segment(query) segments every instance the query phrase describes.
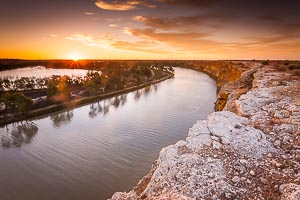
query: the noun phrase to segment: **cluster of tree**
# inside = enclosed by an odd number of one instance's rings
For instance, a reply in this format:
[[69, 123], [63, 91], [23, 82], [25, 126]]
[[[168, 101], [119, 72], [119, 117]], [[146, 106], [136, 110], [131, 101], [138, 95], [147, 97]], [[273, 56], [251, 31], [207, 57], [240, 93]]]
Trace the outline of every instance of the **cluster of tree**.
[[104, 86], [102, 86], [102, 81], [103, 79], [100, 73], [99, 72], [95, 72], [91, 71], [87, 73], [85, 79], [83, 87], [87, 90], [90, 95], [97, 95], [95, 94], [99, 93], [100, 88]]
[[[130, 66], [126, 65], [119, 65], [119, 63], [115, 63], [109, 67], [105, 67], [101, 68], [101, 71], [88, 71], [84, 77], [79, 77], [59, 76], [55, 75], [50, 77], [42, 78], [34, 78], [24, 77], [13, 79], [15, 78], [0, 78], [0, 102], [5, 103], [5, 110], [10, 113], [15, 112], [19, 112], [23, 113], [29, 110], [33, 103], [32, 99], [36, 98], [29, 95], [26, 96], [29, 91], [38, 91], [35, 89], [42, 89], [39, 91], [44, 91], [44, 96], [46, 92], [49, 101], [65, 102], [71, 99], [71, 92], [75, 92], [77, 91], [80, 96], [85, 95], [89, 95], [91, 96], [96, 95], [102, 92], [118, 90], [127, 87], [137, 85], [143, 82], [160, 78], [167, 73], [172, 73], [174, 72], [173, 68], [162, 65], [158, 65], [154, 66], [147, 63], [136, 63]], [[28, 96], [33, 98], [29, 98]]]
[[6, 90], [21, 91], [34, 89], [38, 89], [45, 88], [46, 86], [47, 79], [45, 78], [34, 78], [24, 77], [13, 79], [12, 79], [8, 77], [3, 77], [5, 78], [0, 78], [0, 90], [2, 91]]
[[66, 82], [67, 86], [86, 86], [91, 94], [95, 94], [95, 90], [100, 87], [104, 87], [107, 89], [121, 89], [128, 84], [129, 80], [138, 83], [151, 79], [161, 77], [165, 72], [169, 72], [174, 73], [173, 68], [161, 65], [153, 66], [149, 66], [149, 64], [142, 64], [138, 63], [130, 67], [123, 65], [119, 66], [116, 64], [109, 67], [101, 68], [101, 74], [97, 71], [88, 71], [85, 77], [76, 77], [62, 76], [64, 77], [56, 76], [41, 78], [31, 77], [12, 78], [8, 77], [0, 78], [0, 91], [23, 91], [28, 90], [50, 88], [50, 93], [55, 92], [55, 88], [52, 86], [57, 86], [60, 81]]
[[60, 101], [64, 101], [69, 100], [71, 96], [70, 92], [75, 89], [83, 90], [83, 89], [87, 91], [89, 95], [95, 95], [99, 93], [100, 92], [100, 88], [104, 87], [103, 82], [103, 76], [101, 72], [95, 71], [88, 71], [86, 75], [83, 77], [74, 77], [72, 78], [68, 76], [53, 76], [47, 80], [47, 86], [46, 84], [48, 98], [49, 97], [54, 97], [55, 100]]
[[134, 66], [141, 66], [145, 65], [150, 66], [150, 65], [159, 66], [176, 66], [184, 64], [187, 61], [157, 60], [156, 61], [150, 60], [143, 60], [145, 61], [137, 60], [80, 60], [76, 61], [70, 60], [32, 60], [12, 59], [0, 59], [0, 71], [3, 70], [13, 69], [34, 66], [44, 66], [48, 68], [57, 68], [61, 69], [74, 68], [92, 70], [100, 70], [103, 68], [126, 66], [130, 68]]
[[69, 76], [54, 76], [56, 77], [52, 77], [47, 83], [47, 91], [48, 97], [55, 97], [53, 98], [57, 101], [65, 101], [69, 100], [71, 96], [70, 93], [70, 85], [72, 84], [71, 80]]
[[20, 113], [24, 113], [29, 110], [32, 105], [33, 101], [28, 97], [24, 95], [24, 94], [20, 92], [16, 92], [10, 93], [11, 92], [7, 92], [1, 95], [1, 102], [3, 102], [5, 106], [6, 111], [12, 113], [16, 112]]

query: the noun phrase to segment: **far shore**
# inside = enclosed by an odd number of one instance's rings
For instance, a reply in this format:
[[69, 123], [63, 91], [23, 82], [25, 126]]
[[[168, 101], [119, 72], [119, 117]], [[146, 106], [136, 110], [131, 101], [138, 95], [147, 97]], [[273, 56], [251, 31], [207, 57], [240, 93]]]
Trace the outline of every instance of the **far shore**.
[[30, 111], [26, 113], [21, 116], [14, 117], [13, 119], [5, 120], [1, 120], [0, 122], [0, 126], [4, 126], [10, 123], [36, 118], [47, 115], [54, 112], [61, 111], [66, 109], [70, 109], [85, 105], [89, 103], [117, 96], [123, 94], [138, 90], [154, 84], [156, 84], [163, 81], [171, 78], [174, 77], [174, 74], [170, 74], [160, 79], [145, 82], [139, 85], [130, 87], [115, 91], [103, 94], [95, 95], [96, 96], [83, 97], [79, 99], [75, 99], [67, 102], [51, 105], [46, 107]]

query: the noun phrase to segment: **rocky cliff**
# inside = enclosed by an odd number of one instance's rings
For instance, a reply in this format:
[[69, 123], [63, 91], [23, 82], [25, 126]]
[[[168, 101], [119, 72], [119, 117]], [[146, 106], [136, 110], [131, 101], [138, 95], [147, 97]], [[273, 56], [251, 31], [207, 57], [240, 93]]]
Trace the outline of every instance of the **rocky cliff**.
[[191, 68], [211, 73], [216, 79], [219, 87], [218, 100], [216, 104], [216, 110], [223, 110], [210, 114], [206, 120], [197, 121], [189, 131], [187, 137], [184, 141], [180, 141], [161, 150], [159, 157], [153, 164], [149, 173], [128, 193], [117, 192], [113, 195], [112, 200], [129, 199], [228, 199], [300, 199], [300, 134], [299, 130], [300, 120], [300, 98], [299, 69], [293, 70], [286, 68], [278, 70], [278, 63], [270, 63], [267, 67], [257, 63], [238, 63], [226, 62], [210, 63], [206, 65], [199, 63], [192, 63]]

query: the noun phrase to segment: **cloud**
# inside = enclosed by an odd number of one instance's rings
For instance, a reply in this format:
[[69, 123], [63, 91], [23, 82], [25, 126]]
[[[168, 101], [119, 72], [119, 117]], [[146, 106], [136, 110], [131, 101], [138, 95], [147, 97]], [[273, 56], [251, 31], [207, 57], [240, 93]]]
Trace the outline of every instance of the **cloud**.
[[117, 49], [126, 50], [132, 51], [149, 53], [154, 54], [165, 54], [173, 52], [169, 49], [170, 50], [163, 49], [155, 42], [153, 41], [145, 40], [134, 42], [123, 41], [119, 40], [112, 43], [111, 46]]
[[56, 34], [52, 33], [54, 34], [50, 34], [51, 37], [58, 37], [60, 35]]
[[149, 8], [152, 9], [157, 8], [157, 5], [153, 2], [155, 2], [155, 0], [149, 1], [151, 0], [117, 0], [111, 1], [103, 0], [99, 0], [95, 2], [96, 6], [100, 8], [105, 10], [120, 11], [128, 11], [137, 9], [141, 7]]
[[164, 3], [169, 5], [180, 6], [199, 7], [206, 7], [217, 2], [218, 1], [220, 0], [156, 0], [159, 2]]
[[163, 48], [163, 46], [157, 42], [145, 39], [133, 42], [121, 40], [116, 38], [112, 35], [103, 35], [99, 38], [96, 38], [90, 35], [78, 34], [75, 34], [65, 37], [68, 40], [79, 42], [86, 46], [95, 47], [99, 47], [111, 49], [112, 48], [120, 50], [124, 50], [140, 52], [155, 54], [166, 54], [172, 52], [174, 53], [175, 48], [174, 47], [172, 51], [168, 48]]
[[180, 33], [176, 32], [172, 33], [168, 32], [158, 32], [154, 29], [133, 29], [127, 28], [125, 29], [127, 33], [130, 33], [130, 35], [141, 37], [150, 38], [154, 38], [159, 40], [160, 41], [167, 41], [171, 39], [178, 40], [185, 38], [201, 38], [207, 36], [207, 34], [201, 33]]
[[117, 27], [119, 25], [115, 24], [110, 24], [107, 26], [112, 27]]
[[106, 21], [113, 22], [118, 22], [122, 20], [121, 18], [109, 18], [107, 19], [106, 20]]
[[272, 23], [267, 26], [271, 30], [266, 34], [260, 34], [255, 36], [251, 35], [244, 37], [247, 41], [251, 41], [247, 43], [246, 44], [251, 46], [254, 45], [269, 46], [273, 45], [288, 44], [296, 44], [300, 42], [300, 23], [288, 23], [281, 21], [273, 21], [272, 19]]
[[90, 15], [95, 15], [95, 13], [91, 12], [86, 12], [83, 14]]
[[296, 50], [300, 48], [300, 41], [291, 42], [283, 40], [283, 38], [274, 36], [272, 37], [258, 38], [260, 37], [251, 37], [247, 38], [251, 42], [243, 42], [231, 43], [224, 41], [220, 42], [212, 39], [208, 39], [210, 35], [202, 33], [198, 33], [172, 32], [161, 32], [154, 29], [133, 29], [127, 28], [126, 30], [130, 35], [147, 40], [149, 40], [160, 45], [163, 44], [169, 47], [166, 49], [180, 49], [175, 52], [187, 52], [195, 55], [199, 54], [199, 59], [202, 56], [213, 58], [243, 58], [247, 59], [256, 58], [264, 58], [265, 52], [268, 52], [270, 56], [274, 55], [283, 57], [278, 53], [282, 50], [287, 52], [285, 56], [291, 55], [296, 56]]
[[268, 15], [262, 15], [257, 17], [258, 19], [259, 20], [263, 20], [271, 22], [276, 22], [281, 21], [281, 17], [280, 16]]
[[180, 53], [184, 54], [205, 55], [216, 55], [215, 58], [234, 58], [238, 55], [242, 58], [246, 58], [250, 55], [256, 57], [268, 54], [281, 55], [274, 48], [281, 48], [291, 53], [299, 48], [300, 38], [300, 25], [297, 17], [291, 18], [286, 14], [277, 13], [278, 4], [274, 9], [260, 10], [258, 9], [261, 4], [258, 1], [253, 3], [249, 2], [246, 3], [237, 1], [234, 5], [225, 1], [217, 0], [106, 0], [99, 0], [95, 3], [100, 9], [115, 11], [130, 11], [135, 10], [132, 19], [136, 23], [130, 23], [130, 13], [121, 13], [117, 15], [109, 15], [106, 20], [109, 27], [116, 27], [122, 19], [122, 25], [128, 26], [123, 29], [123, 33], [130, 35], [125, 37], [118, 35], [122, 38], [98, 39], [87, 37], [90, 35], [73, 36], [68, 39], [76, 40], [90, 46], [103, 46], [104, 43], [112, 48], [117, 49], [140, 52], [155, 54], [166, 54], [170, 55]]
[[175, 17], [171, 18], [155, 17], [133, 16], [133, 20], [138, 21], [143, 23], [147, 26], [153, 28], [165, 30], [174, 29], [184, 29], [188, 27], [192, 29], [197, 29], [197, 27], [202, 26], [206, 26], [215, 28], [219, 28], [227, 22], [231, 21], [230, 17], [218, 15], [210, 14], [206, 14], [206, 15], [184, 16]]
[[97, 38], [94, 38], [94, 37], [90, 35], [78, 34], [75, 34], [65, 37], [65, 39], [73, 41], [79, 42], [86, 46], [97, 47], [103, 47], [105, 48], [110, 46], [115, 40], [115, 39], [112, 35], [106, 34], [102, 34], [101, 37]]
[[91, 35], [75, 34], [70, 36], [65, 37], [66, 39], [80, 42], [84, 43], [91, 42], [94, 40], [92, 36]]
[[274, 28], [275, 32], [276, 33], [287, 39], [296, 39], [300, 40], [300, 23], [282, 23], [280, 24], [276, 24]]
[[153, 4], [146, 4], [145, 6], [149, 8], [153, 8], [151, 9], [157, 8], [157, 5]]
[[[147, 28], [144, 29], [140, 28], [136, 29], [130, 28], [125, 29], [124, 32], [137, 38], [142, 38], [155, 41], [190, 52], [194, 52], [201, 53], [206, 52], [212, 54], [215, 52], [226, 54], [234, 53], [239, 54], [238, 49], [246, 55], [246, 50], [256, 56], [256, 51], [275, 52], [272, 48], [282, 46], [288, 50], [295, 50], [300, 41], [300, 24], [294, 19], [287, 18], [281, 15], [267, 14], [263, 15], [254, 12], [252, 17], [248, 16], [249, 12], [244, 16], [235, 17], [234, 13], [232, 14], [225, 12], [218, 12], [214, 9], [206, 9], [206, 12], [191, 12], [193, 15], [180, 16], [176, 15], [152, 15], [148, 13], [148, 16], [136, 15], [132, 19], [145, 25]], [[159, 2], [171, 5], [176, 5], [195, 6], [208, 6], [210, 2], [202, 1], [188, 1], [166, 0], [158, 0]], [[177, 11], [182, 15], [185, 13]]]
[[213, 40], [207, 39], [205, 38], [210, 35], [205, 33], [187, 32], [160, 32], [154, 29], [133, 29], [127, 28], [125, 31], [129, 34], [133, 36], [145, 39], [167, 45], [170, 47], [174, 48], [178, 48], [182, 50], [190, 51], [194, 51], [204, 53], [205, 51], [209, 51], [218, 47], [223, 48], [222, 45], [225, 43], [221, 43]]
[[107, 10], [125, 11], [131, 10], [135, 10], [140, 3], [141, 5], [141, 1], [136, 1], [132, 0], [124, 1], [118, 0], [110, 2], [109, 2], [98, 0], [99, 1], [95, 2], [96, 6], [102, 9]]
[[292, 43], [267, 43], [269, 44], [264, 43], [256, 42], [258, 43], [253, 42], [255, 43], [243, 43], [245, 44], [238, 43], [230, 45], [228, 45], [228, 50], [223, 52], [226, 54], [226, 58], [235, 59], [233, 58], [253, 59], [251, 58], [262, 59], [293, 59], [298, 58], [298, 54], [297, 53], [300, 47], [300, 42]]

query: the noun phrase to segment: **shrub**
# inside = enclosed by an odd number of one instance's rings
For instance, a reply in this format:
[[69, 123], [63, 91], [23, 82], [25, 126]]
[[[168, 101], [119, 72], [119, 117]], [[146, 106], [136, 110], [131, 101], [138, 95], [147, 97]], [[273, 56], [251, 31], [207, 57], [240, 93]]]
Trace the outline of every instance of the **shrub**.
[[279, 65], [275, 65], [275, 68], [279, 71], [286, 71], [287, 69], [287, 67], [285, 66]]
[[287, 68], [289, 68], [289, 70], [295, 70], [300, 69], [300, 65], [291, 65]]
[[263, 61], [262, 64], [265, 65], [269, 65], [269, 60], [265, 60], [267, 61]]
[[17, 111], [20, 112], [25, 112], [29, 110], [33, 103], [33, 101], [28, 97], [23, 94], [24, 93], [19, 92], [16, 92], [12, 93], [5, 93], [2, 97], [1, 101], [3, 101], [5, 105], [6, 110], [13, 112]]

